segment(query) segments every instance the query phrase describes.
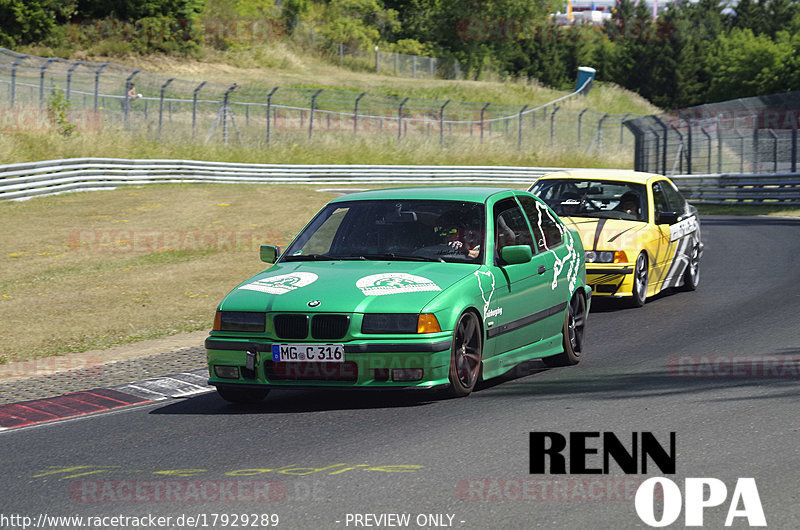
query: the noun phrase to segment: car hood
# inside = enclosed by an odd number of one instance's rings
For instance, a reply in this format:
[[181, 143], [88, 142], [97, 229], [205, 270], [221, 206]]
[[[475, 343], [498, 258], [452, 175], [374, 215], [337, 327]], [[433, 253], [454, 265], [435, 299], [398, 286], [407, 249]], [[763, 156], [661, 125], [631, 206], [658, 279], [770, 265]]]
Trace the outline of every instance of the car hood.
[[227, 295], [220, 305], [220, 309], [228, 311], [307, 312], [367, 312], [408, 313], [419, 312], [431, 301], [449, 287], [477, 269], [478, 265], [450, 263], [425, 263], [394, 261], [321, 261], [317, 262], [290, 262], [277, 264], [245, 281]]
[[647, 229], [647, 222], [615, 219], [580, 217], [561, 217], [562, 221], [570, 228], [579, 232], [585, 250], [613, 250], [629, 248], [633, 240], [640, 235], [641, 231]]

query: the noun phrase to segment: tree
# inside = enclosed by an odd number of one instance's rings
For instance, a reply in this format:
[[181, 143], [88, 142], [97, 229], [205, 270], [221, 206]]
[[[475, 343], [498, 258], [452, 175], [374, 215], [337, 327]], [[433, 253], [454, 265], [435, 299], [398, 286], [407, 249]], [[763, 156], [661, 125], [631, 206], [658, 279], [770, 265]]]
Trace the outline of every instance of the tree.
[[10, 47], [42, 41], [48, 38], [59, 24], [65, 23], [74, 12], [76, 5], [76, 0], [0, 0], [0, 19], [2, 23], [0, 27], [0, 45]]

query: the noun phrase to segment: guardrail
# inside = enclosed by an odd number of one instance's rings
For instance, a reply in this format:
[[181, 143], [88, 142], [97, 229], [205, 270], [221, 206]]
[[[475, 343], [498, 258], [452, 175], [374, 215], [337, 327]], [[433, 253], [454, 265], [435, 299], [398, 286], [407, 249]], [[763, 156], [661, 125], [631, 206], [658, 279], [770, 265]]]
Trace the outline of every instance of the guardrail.
[[800, 205], [800, 173], [769, 174], [716, 174], [684, 175], [671, 177], [680, 190], [690, 202], [698, 204], [765, 204]]
[[538, 176], [564, 168], [494, 166], [425, 166], [403, 165], [313, 165], [257, 164], [180, 160], [93, 158], [79, 158], [4, 165], [0, 166], [0, 200], [17, 200], [74, 191], [105, 189], [121, 186], [154, 183], [253, 183], [330, 185], [418, 183], [461, 184], [530, 185]]
[[[77, 158], [0, 165], [0, 200], [19, 200], [74, 191], [95, 190], [154, 183], [236, 183], [334, 185], [430, 184], [487, 184], [526, 187], [545, 173], [566, 169], [547, 167], [484, 166], [353, 165], [265, 164], [159, 159]], [[701, 204], [730, 204], [743, 203], [800, 205], [800, 173], [782, 174], [713, 174], [672, 176], [673, 180], [690, 202]]]

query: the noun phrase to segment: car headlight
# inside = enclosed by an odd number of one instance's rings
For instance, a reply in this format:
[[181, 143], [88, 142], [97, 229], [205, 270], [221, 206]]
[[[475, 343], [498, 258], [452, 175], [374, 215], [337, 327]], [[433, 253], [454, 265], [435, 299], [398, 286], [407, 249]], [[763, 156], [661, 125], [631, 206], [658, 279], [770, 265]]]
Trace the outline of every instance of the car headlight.
[[217, 310], [215, 317], [213, 331], [220, 331], [260, 332], [265, 332], [266, 322], [266, 313], [262, 312], [221, 311]]
[[365, 314], [362, 321], [361, 332], [367, 334], [375, 334], [379, 333], [398, 334], [432, 333], [442, 331], [434, 314]]
[[585, 251], [585, 259], [587, 263], [627, 263], [628, 259], [626, 253], [623, 251]]

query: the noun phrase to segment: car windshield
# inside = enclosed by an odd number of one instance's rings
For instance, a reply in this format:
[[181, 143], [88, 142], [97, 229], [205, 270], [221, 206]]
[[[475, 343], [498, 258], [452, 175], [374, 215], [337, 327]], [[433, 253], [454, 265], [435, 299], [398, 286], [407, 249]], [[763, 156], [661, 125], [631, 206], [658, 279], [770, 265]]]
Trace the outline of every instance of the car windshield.
[[543, 179], [536, 182], [530, 191], [543, 199], [559, 216], [572, 217], [590, 217], [639, 221], [647, 221], [647, 209], [646, 190], [644, 185], [620, 181], [604, 180], [549, 179]]
[[485, 206], [481, 203], [441, 200], [365, 200], [333, 203], [326, 206], [306, 227], [284, 253], [282, 261], [355, 260], [395, 260], [478, 263], [482, 261], [485, 232]]

